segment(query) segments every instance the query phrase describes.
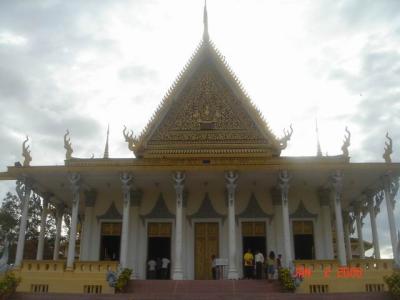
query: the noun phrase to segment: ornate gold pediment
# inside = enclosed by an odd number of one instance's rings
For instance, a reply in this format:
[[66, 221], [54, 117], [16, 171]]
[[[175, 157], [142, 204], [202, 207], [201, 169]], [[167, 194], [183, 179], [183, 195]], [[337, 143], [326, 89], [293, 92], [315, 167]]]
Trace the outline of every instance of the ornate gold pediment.
[[240, 87], [238, 82], [221, 57], [211, 44], [203, 42], [193, 59], [168, 95], [139, 139], [136, 155], [140, 157], [207, 157], [264, 156], [280, 155], [280, 143], [269, 130], [267, 125], [263, 120], [260, 114]]

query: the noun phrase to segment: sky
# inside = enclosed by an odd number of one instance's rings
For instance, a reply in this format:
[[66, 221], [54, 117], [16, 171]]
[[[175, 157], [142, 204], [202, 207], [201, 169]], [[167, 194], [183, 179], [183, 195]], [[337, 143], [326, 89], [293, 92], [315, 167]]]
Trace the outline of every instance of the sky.
[[[118, 1], [5, 0], [0, 2], [0, 172], [17, 161], [22, 161], [21, 146], [25, 136], [29, 134], [33, 160], [32, 165], [62, 165], [65, 155], [63, 147], [63, 134], [69, 129], [75, 157], [102, 157], [107, 128], [110, 123], [110, 157], [132, 157], [122, 136], [123, 124], [139, 135], [163, 97], [201, 40], [203, 27], [203, 0], [130, 0]], [[392, 161], [400, 161], [400, 12], [400, 0], [355, 0], [351, 1], [311, 0], [208, 0], [208, 10], [210, 38], [225, 57], [257, 107], [261, 110], [273, 132], [278, 136], [283, 136], [283, 129], [293, 124], [294, 133], [288, 147], [282, 154], [288, 156], [307, 156], [316, 154], [316, 119], [323, 153], [331, 155], [340, 154], [346, 125], [352, 133], [350, 152], [352, 162], [383, 162], [382, 155], [387, 130], [394, 141]], [[385, 205], [378, 216], [382, 255], [390, 257], [391, 253]], [[11, 182], [0, 182], [0, 200], [15, 185]], [[397, 226], [400, 225], [400, 204], [396, 205]], [[371, 240], [370, 230], [364, 229], [365, 238]], [[367, 216], [364, 228], [370, 228]]]

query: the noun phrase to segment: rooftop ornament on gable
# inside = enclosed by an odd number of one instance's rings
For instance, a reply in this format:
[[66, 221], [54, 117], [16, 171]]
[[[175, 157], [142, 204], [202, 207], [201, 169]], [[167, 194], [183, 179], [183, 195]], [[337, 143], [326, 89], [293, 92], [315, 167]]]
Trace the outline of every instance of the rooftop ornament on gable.
[[292, 123], [291, 125], [290, 123], [290, 131], [285, 129], [283, 130], [284, 134], [284, 135], [279, 141], [281, 151], [287, 148], [287, 144], [289, 140], [290, 140], [293, 133]]
[[393, 142], [391, 138], [389, 136], [388, 132], [386, 133], [386, 137], [388, 141], [389, 142], [385, 141], [385, 145], [383, 157], [386, 163], [390, 163], [392, 162], [391, 157], [391, 155], [393, 151]]
[[126, 142], [128, 143], [128, 149], [134, 153], [135, 153], [136, 145], [138, 142], [137, 137], [133, 135], [133, 131], [131, 129], [130, 132], [124, 124], [123, 135], [124, 137]]
[[29, 167], [32, 160], [32, 158], [30, 154], [32, 152], [29, 149], [29, 144], [27, 147], [26, 143], [29, 141], [29, 137], [27, 135], [26, 138], [22, 145], [22, 156], [24, 157], [23, 166], [25, 167]]

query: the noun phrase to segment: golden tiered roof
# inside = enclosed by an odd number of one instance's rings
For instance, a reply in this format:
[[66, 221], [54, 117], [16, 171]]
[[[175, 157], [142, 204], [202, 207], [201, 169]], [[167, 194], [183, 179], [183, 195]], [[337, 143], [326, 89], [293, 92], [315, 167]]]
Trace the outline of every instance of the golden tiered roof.
[[149, 122], [135, 142], [134, 152], [137, 158], [214, 157], [238, 157], [249, 156], [264, 157], [279, 156], [281, 151], [285, 146], [285, 141], [280, 140], [272, 133], [260, 111], [254, 105], [237, 77], [227, 63], [225, 59], [210, 40], [208, 35], [207, 16], [205, 11], [205, 24], [203, 38], [196, 50], [167, 93]]

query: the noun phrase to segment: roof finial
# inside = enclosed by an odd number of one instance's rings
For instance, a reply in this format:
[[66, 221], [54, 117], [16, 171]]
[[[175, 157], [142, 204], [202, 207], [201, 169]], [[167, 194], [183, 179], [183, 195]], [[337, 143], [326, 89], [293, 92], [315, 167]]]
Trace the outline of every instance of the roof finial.
[[322, 156], [322, 152], [320, 142], [319, 137], [318, 122], [316, 118], [315, 122], [316, 126], [316, 130], [317, 144], [317, 156], [320, 157]]
[[105, 147], [104, 154], [103, 158], [106, 159], [110, 158], [109, 157], [109, 125], [108, 123], [107, 134], [107, 135]]
[[203, 41], [209, 41], [208, 26], [208, 20], [207, 9], [207, 5], [206, 0], [205, 1], [204, 7], [203, 20], [204, 27], [203, 36]]

